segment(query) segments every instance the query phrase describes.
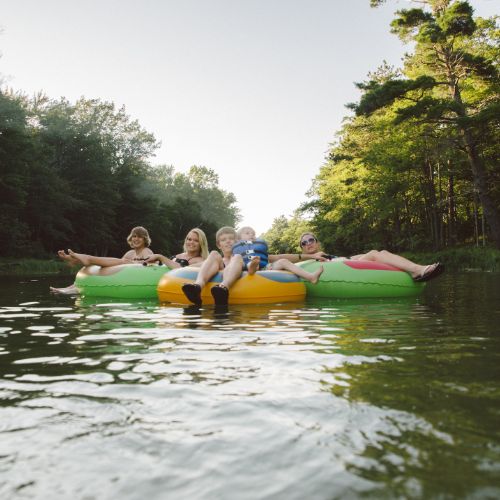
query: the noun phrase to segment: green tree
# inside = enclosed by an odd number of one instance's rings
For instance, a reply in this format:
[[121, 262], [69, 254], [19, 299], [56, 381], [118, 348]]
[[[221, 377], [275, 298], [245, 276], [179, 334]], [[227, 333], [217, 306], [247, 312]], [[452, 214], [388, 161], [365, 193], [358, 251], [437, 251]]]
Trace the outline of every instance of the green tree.
[[[392, 78], [382, 84], [373, 80], [360, 86], [364, 93], [358, 105], [353, 107], [358, 115], [370, 115], [396, 102], [397, 108], [396, 125], [408, 120], [435, 125], [447, 130], [448, 137], [456, 137], [467, 158], [475, 189], [481, 202], [491, 233], [492, 240], [500, 248], [500, 219], [498, 191], [492, 188], [499, 175], [497, 162], [488, 163], [494, 156], [491, 151], [487, 154], [489, 142], [485, 143], [485, 135], [498, 138], [498, 129], [500, 110], [498, 68], [498, 30], [493, 20], [474, 19], [472, 6], [466, 1], [428, 0], [420, 2], [430, 9], [418, 8], [400, 10], [392, 24], [392, 29], [403, 41], [414, 41], [415, 53], [406, 57], [406, 71], [408, 78], [402, 79]], [[372, 0], [372, 5], [379, 5], [381, 1]]]
[[293, 253], [300, 251], [299, 240], [300, 236], [303, 232], [312, 230], [311, 223], [303, 218], [296, 212], [293, 217], [289, 220], [283, 215], [274, 219], [271, 228], [261, 236], [268, 242], [269, 252], [274, 254]]
[[[149, 206], [154, 207], [154, 222], [151, 227], [155, 229], [153, 234], [161, 234], [160, 240], [163, 246], [169, 247], [173, 253], [182, 243], [187, 232], [194, 227], [198, 227], [204, 230], [211, 245], [215, 244], [214, 234], [218, 228], [226, 225], [235, 226], [239, 218], [239, 212], [237, 208], [235, 195], [219, 188], [219, 178], [214, 171], [205, 167], [195, 166], [191, 167], [187, 174], [181, 173], [176, 173], [174, 167], [162, 165], [148, 168], [146, 177], [139, 186], [137, 191], [140, 196], [148, 199]], [[159, 241], [156, 236], [154, 241]]]
[[155, 250], [168, 254], [179, 252], [188, 229], [196, 226], [202, 228], [212, 240], [217, 228], [223, 225], [235, 225], [239, 217], [235, 195], [220, 189], [218, 175], [210, 168], [193, 166], [187, 174], [176, 173], [173, 167], [150, 165], [149, 161], [158, 144], [153, 136], [128, 117], [123, 107], [118, 109], [111, 103], [82, 99], [73, 104], [64, 99], [54, 101], [41, 94], [31, 98], [19, 93], [2, 91], [0, 96], [0, 234], [5, 239], [0, 251], [2, 255], [41, 255], [69, 247], [91, 253], [120, 255], [124, 250], [124, 240], [132, 226], [143, 225], [151, 231]]
[[0, 92], [0, 237], [3, 242], [1, 249], [2, 255], [14, 255], [22, 248], [26, 249], [29, 243], [29, 227], [21, 218], [21, 214], [28, 202], [29, 198], [27, 186], [29, 177], [30, 159], [30, 144], [29, 135], [26, 126], [26, 113], [19, 99], [4, 92]]

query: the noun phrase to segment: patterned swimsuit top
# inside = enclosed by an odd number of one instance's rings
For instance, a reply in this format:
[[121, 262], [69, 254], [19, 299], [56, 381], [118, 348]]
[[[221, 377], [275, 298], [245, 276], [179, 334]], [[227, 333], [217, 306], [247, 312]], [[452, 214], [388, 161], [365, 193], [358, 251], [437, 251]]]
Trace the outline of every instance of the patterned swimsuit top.
[[189, 261], [197, 257], [197, 256], [192, 257], [188, 259], [179, 258], [175, 256], [172, 256], [171, 259], [172, 260], [178, 263], [183, 267], [189, 266]]

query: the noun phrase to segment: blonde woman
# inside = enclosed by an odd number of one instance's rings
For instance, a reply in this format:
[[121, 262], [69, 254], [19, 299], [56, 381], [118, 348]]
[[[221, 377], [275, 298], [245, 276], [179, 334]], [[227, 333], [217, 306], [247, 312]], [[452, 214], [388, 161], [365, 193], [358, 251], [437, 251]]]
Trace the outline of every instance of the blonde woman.
[[160, 254], [152, 254], [146, 261], [146, 263], [160, 262], [165, 265], [171, 268], [185, 267], [189, 265], [192, 266], [199, 267], [208, 256], [208, 242], [205, 234], [200, 228], [193, 228], [188, 233], [185, 239], [183, 247], [184, 252], [168, 258]]

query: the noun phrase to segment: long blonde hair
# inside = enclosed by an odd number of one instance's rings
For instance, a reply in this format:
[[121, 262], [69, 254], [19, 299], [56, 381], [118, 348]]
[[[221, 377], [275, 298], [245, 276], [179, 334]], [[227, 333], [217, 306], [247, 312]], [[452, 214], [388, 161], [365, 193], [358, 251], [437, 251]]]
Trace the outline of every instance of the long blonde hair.
[[187, 236], [192, 232], [196, 233], [199, 239], [200, 249], [200, 254], [203, 259], [207, 259], [209, 251], [208, 250], [208, 242], [205, 234], [204, 231], [199, 228], [193, 228], [187, 233], [183, 248], [185, 253], [187, 253], [187, 249], [186, 242]]

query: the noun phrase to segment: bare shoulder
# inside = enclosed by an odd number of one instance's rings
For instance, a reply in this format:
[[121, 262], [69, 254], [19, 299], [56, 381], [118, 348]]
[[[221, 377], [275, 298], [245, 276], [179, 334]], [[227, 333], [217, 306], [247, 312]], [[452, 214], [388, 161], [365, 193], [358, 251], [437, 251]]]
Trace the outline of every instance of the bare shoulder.
[[134, 250], [130, 250], [124, 254], [122, 258], [123, 259], [129, 260], [133, 260], [135, 256], [135, 252]]

